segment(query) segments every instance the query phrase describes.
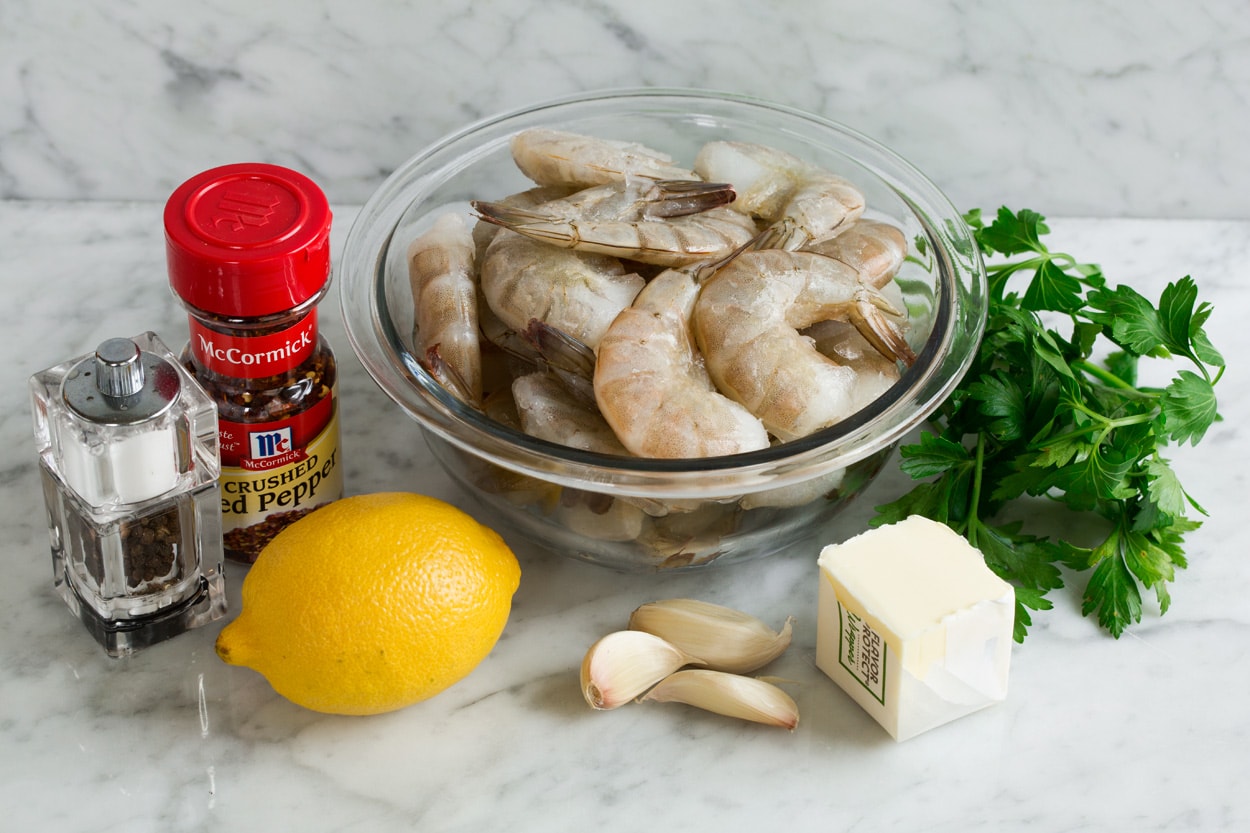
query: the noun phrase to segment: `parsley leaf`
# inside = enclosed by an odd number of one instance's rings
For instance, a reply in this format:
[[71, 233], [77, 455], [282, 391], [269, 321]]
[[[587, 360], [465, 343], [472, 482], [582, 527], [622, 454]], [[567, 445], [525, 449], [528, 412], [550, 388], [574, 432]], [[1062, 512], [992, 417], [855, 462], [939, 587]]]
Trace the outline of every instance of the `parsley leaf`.
[[1096, 612], [1099, 623], [1118, 639], [1128, 625], [1140, 621], [1142, 606], [1140, 591], [1123, 558], [1114, 554], [1099, 561], [1088, 581], [1082, 603], [1082, 612], [1085, 616]]
[[1001, 370], [982, 376], [981, 381], [972, 383], [969, 387], [969, 392], [977, 403], [979, 413], [990, 418], [985, 428], [998, 439], [1007, 441], [1019, 438], [1023, 432], [1025, 417], [1025, 396], [1016, 379]]
[[1146, 488], [1147, 494], [1159, 511], [1171, 517], [1184, 516], [1186, 507], [1186, 496], [1179, 479], [1165, 460], [1159, 456], [1144, 463], [1144, 470], [1148, 477]]
[[1068, 274], [1052, 260], [1045, 260], [1039, 266], [1022, 299], [1022, 304], [1025, 309], [1036, 310], [1056, 310], [1064, 312], [1072, 312], [1083, 306], [1082, 287], [1080, 280]]
[[1165, 390], [1160, 402], [1168, 435], [1179, 443], [1189, 442], [1197, 444], [1215, 419], [1217, 412], [1217, 402], [1212, 384], [1191, 371], [1182, 370]]
[[919, 444], [905, 447], [901, 454], [903, 458], [902, 469], [914, 478], [923, 478], [971, 464], [971, 460], [967, 451], [962, 445], [927, 433], [922, 433]]
[[[964, 215], [987, 262], [989, 305], [985, 332], [971, 369], [931, 419], [934, 429], [900, 450], [902, 470], [920, 483], [890, 503], [878, 507], [874, 526], [919, 514], [948, 524], [981, 550], [989, 567], [1017, 588], [1015, 639], [1023, 641], [1036, 613], [1053, 607], [1047, 594], [1064, 586], [1064, 568], [1086, 577], [1081, 609], [1116, 637], [1142, 618], [1142, 591], [1154, 591], [1161, 614], [1171, 606], [1168, 586], [1185, 566], [1184, 536], [1201, 525], [1186, 516], [1188, 508], [1206, 514], [1186, 491], [1160, 450], [1171, 442], [1197, 444], [1219, 416], [1215, 388], [1226, 363], [1203, 329], [1213, 310], [1198, 300], [1198, 284], [1189, 275], [1167, 285], [1156, 303], [1128, 285], [1109, 286], [1099, 267], [1048, 249], [1044, 241], [1050, 230], [1039, 212], [1002, 207], [988, 224], [979, 208]], [[1049, 500], [1091, 521], [1056, 521], [1049, 537], [1025, 532], [1023, 523], [994, 520], [1005, 509], [1018, 505], [1030, 517], [1025, 501]], [[1144, 359], [1186, 363], [1162, 389], [1138, 387], [1138, 367]], [[1101, 542], [1090, 548], [1068, 538], [1091, 523], [1102, 527]]]
[[1161, 317], [1149, 300], [1129, 286], [1119, 286], [1112, 290], [1096, 290], [1087, 297], [1093, 310], [1085, 314], [1091, 321], [1105, 325], [1110, 338], [1129, 352], [1139, 356], [1152, 355], [1158, 357], [1166, 357], [1170, 354], [1167, 348], [1169, 337]]
[[1046, 248], [1041, 242], [1040, 237], [1050, 232], [1040, 213], [1025, 209], [1014, 215], [1007, 207], [1000, 207], [995, 220], [990, 226], [981, 228], [976, 235], [976, 241], [983, 251], [990, 253], [996, 252], [1009, 256], [1029, 252], [1045, 252]]

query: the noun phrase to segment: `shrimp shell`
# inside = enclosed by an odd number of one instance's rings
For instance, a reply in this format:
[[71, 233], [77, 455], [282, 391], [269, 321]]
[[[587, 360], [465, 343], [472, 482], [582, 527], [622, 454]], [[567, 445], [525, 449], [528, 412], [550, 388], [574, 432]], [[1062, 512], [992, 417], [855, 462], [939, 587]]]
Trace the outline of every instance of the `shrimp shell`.
[[847, 418], [875, 398], [880, 392], [864, 385], [855, 369], [839, 365], [821, 354], [797, 330], [830, 318], [851, 319], [861, 329], [893, 327], [875, 306], [886, 302], [874, 289], [862, 283], [856, 271], [840, 261], [819, 254], [771, 249], [745, 252], [718, 271], [702, 288], [692, 318], [697, 341], [717, 388], [758, 416], [773, 435], [784, 441], [798, 438]]
[[474, 276], [474, 244], [465, 218], [455, 213], [447, 213], [440, 216], [430, 228], [410, 244], [408, 252], [409, 276], [415, 307], [414, 342], [418, 355], [431, 357], [431, 367], [440, 368], [444, 362], [450, 370], [439, 377], [445, 386], [475, 404], [480, 403], [482, 396], [482, 374], [477, 309], [477, 288]]
[[696, 214], [660, 219], [594, 219], [585, 217], [561, 200], [532, 210], [512, 209], [492, 203], [474, 202], [473, 206], [482, 218], [550, 246], [635, 260], [644, 263], [670, 267], [678, 267], [727, 255], [756, 236], [757, 230], [750, 219], [728, 207], [717, 207]]
[[578, 534], [601, 541], [635, 541], [643, 532], [648, 517], [642, 510], [624, 500], [597, 493], [565, 488], [561, 495], [561, 499], [552, 510], [553, 519], [561, 525]]
[[695, 180], [699, 178], [694, 172], [676, 165], [670, 156], [638, 143], [605, 139], [547, 128], [531, 128], [514, 135], [510, 141], [510, 149], [515, 163], [524, 174], [539, 185], [575, 186], [581, 188], [621, 181], [629, 177], [657, 180]]
[[555, 373], [538, 371], [517, 378], [513, 383], [513, 396], [524, 432], [538, 438], [578, 449], [600, 453], [628, 456], [627, 452], [596, 408], [568, 389], [565, 383]]
[[738, 195], [733, 209], [772, 224], [773, 237], [767, 245], [794, 250], [811, 242], [827, 239], [839, 233], [844, 225], [858, 219], [865, 209], [865, 195], [849, 181], [781, 150], [763, 145], [743, 142], [715, 141], [702, 146], [695, 160], [695, 171], [705, 179], [732, 182]]
[[503, 230], [490, 243], [481, 267], [480, 278], [483, 295], [494, 314], [508, 327], [517, 332], [523, 331], [532, 319], [538, 319], [564, 331], [593, 348], [617, 314], [631, 303], [645, 283], [639, 275], [627, 272], [618, 260], [607, 256], [556, 248]]
[[861, 219], [853, 223], [844, 231], [835, 237], [805, 246], [805, 250], [816, 252], [842, 261], [859, 273], [862, 281], [880, 290], [894, 277], [907, 255], [908, 247], [906, 238], [901, 230], [890, 224], [881, 221]]
[[804, 336], [811, 339], [817, 351], [843, 366], [853, 368], [861, 377], [861, 381], [868, 382], [883, 391], [898, 381], [901, 375], [897, 363], [883, 355], [865, 338], [853, 324], [844, 321], [826, 320], [817, 323], [802, 331]]
[[[569, 196], [578, 189], [556, 186], [537, 186], [521, 192], [508, 195], [495, 202], [514, 208], [533, 208], [541, 204]], [[502, 226], [479, 219], [474, 225], [472, 233], [478, 264], [483, 261], [487, 248]]]
[[686, 458], [734, 454], [767, 447], [769, 440], [762, 423], [739, 404], [717, 392], [695, 347], [689, 321], [700, 287], [685, 271], [669, 270], [652, 280], [628, 308], [618, 315], [599, 344], [594, 372], [594, 391], [601, 412], [628, 451], [643, 457]]

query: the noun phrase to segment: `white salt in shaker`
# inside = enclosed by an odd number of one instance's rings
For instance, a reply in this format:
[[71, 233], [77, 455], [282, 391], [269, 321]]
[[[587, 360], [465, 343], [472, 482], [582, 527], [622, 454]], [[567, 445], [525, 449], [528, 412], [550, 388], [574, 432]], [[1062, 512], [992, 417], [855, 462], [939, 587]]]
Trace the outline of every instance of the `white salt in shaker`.
[[215, 405], [191, 375], [152, 332], [129, 339], [108, 339], [94, 352], [37, 373], [30, 380], [37, 443], [51, 539], [55, 589], [111, 656], [120, 656], [214, 620], [224, 614], [221, 513], [218, 480], [220, 465]]

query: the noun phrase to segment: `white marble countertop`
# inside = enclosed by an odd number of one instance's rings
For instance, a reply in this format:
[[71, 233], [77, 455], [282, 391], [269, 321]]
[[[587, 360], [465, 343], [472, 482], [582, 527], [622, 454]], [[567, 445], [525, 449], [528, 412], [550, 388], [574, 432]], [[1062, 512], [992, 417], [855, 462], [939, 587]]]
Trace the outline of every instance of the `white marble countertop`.
[[[1247, 378], [1250, 240], [1250, 5], [1236, 0], [1010, 3], [987, 0], [900, 0], [896, 3], [615, 0], [396, 2], [333, 0], [83, 3], [70, 0], [3, 0], [0, 14], [0, 327], [16, 354], [0, 370], [0, 830], [102, 831], [332, 830], [336, 831], [785, 829], [835, 831], [1250, 831], [1250, 799], [1243, 785], [1250, 756], [1250, 563], [1245, 556]], [[253, 671], [225, 666], [212, 651], [220, 621], [121, 661], [109, 661], [54, 593], [25, 383], [30, 373], [94, 348], [103, 338], [154, 330], [173, 346], [186, 337], [186, 318], [166, 288], [161, 213], [166, 195], [188, 176], [219, 163], [255, 160], [297, 167], [322, 184], [336, 208], [335, 245], [340, 248], [355, 210], [393, 169], [432, 140], [490, 114], [590, 89], [643, 86], [705, 88], [763, 97], [836, 119], [889, 145], [930, 175], [959, 207], [1031, 207], [1057, 219], [1055, 240], [1149, 294], [1188, 273], [1217, 309], [1207, 329], [1232, 366], [1218, 388], [1223, 419], [1199, 446], [1170, 450], [1175, 469], [1211, 517], [1188, 541], [1190, 567], [1179, 576], [1166, 617], [1153, 610], [1116, 642], [1079, 614], [1079, 590], [1068, 588], [1015, 651], [1007, 702], [898, 745], [815, 667], [816, 554], [822, 544], [863, 530], [872, 510], [908, 485], [894, 465], [830, 529], [770, 560], [682, 575], [622, 576], [515, 544], [524, 574], [508, 627], [493, 654], [464, 681], [429, 701], [380, 718], [325, 717], [286, 703]], [[794, 733], [734, 722], [678, 706], [641, 705], [597, 714], [581, 700], [576, 675], [584, 650], [646, 600], [685, 595], [723, 602], [777, 623], [792, 613], [798, 622], [794, 646], [771, 671], [789, 679], [803, 719]], [[347, 491], [419, 490], [476, 511], [434, 464], [417, 429], [373, 384], [348, 348], [336, 299], [323, 304], [323, 329], [340, 356]], [[231, 564], [226, 578], [233, 611], [245, 571]]]
[[212, 165], [251, 159], [288, 165], [312, 176], [336, 203], [363, 203], [383, 176], [430, 142], [474, 120], [558, 96], [616, 87], [695, 87], [758, 96], [841, 121], [887, 144], [940, 183], [957, 205], [1028, 204], [1047, 215], [1250, 219], [1250, 100], [1250, 4], [1236, 0], [1051, 0], [1042, 4], [993, 0], [795, 0], [779, 5], [745, 0], [447, 0], [438, 3], [389, 0], [216, 0], [173, 7], [161, 0], [85, 4], [76, 0], [5, 0], [0, 11], [0, 198], [162, 199], [185, 178]]
[[[0, 266], [5, 298], [0, 323], [16, 353], [0, 371], [0, 492], [0, 802], [5, 830], [71, 831], [348, 830], [544, 830], [729, 829], [998, 831], [1243, 830], [1250, 828], [1250, 803], [1242, 784], [1250, 741], [1250, 605], [1250, 564], [1244, 557], [1245, 454], [1240, 433], [1250, 413], [1244, 369], [1250, 222], [1055, 220], [1054, 242], [1102, 264], [1113, 280], [1131, 280], [1150, 296], [1168, 280], [1191, 273], [1216, 309], [1208, 331], [1233, 366], [1218, 388], [1223, 416], [1199, 447], [1171, 450], [1180, 477], [1212, 516], [1189, 540], [1190, 568], [1179, 575], [1167, 616], [1149, 611], [1117, 642], [1080, 616], [1078, 591], [1061, 592], [1014, 655], [1008, 701], [898, 745], [814, 666], [816, 557], [820, 544], [863, 530], [873, 506], [900, 492], [906, 482], [893, 465], [839, 521], [808, 543], [771, 559], [692, 574], [627, 577], [516, 545], [524, 575], [505, 634], [489, 658], [465, 680], [431, 700], [379, 718], [345, 718], [314, 714], [282, 700], [255, 672], [222, 664], [212, 649], [220, 621], [120, 661], [108, 659], [54, 594], [24, 383], [29, 373], [91, 349], [103, 338], [154, 329], [173, 345], [185, 338], [186, 322], [165, 286], [159, 202], [0, 202]], [[647, 600], [687, 595], [731, 604], [778, 624], [788, 613], [798, 617], [794, 646], [769, 671], [789, 680], [803, 719], [794, 733], [735, 722], [681, 706], [639, 705], [601, 714], [588, 708], [579, 694], [578, 669], [584, 649]], [[324, 304], [324, 330], [341, 357], [347, 491], [398, 489], [426, 492], [477, 512], [432, 462], [416, 427], [378, 391], [349, 350], [336, 302]], [[243, 570], [229, 565], [229, 598], [236, 612]], [[340, 246], [354, 210], [338, 207], [335, 239]]]

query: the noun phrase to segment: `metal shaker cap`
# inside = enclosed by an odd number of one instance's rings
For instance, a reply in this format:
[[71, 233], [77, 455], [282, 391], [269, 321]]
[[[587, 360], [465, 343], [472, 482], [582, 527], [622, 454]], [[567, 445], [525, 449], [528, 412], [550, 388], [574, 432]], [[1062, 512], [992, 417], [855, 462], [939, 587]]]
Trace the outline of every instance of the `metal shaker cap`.
[[96, 388], [106, 395], [116, 397], [126, 397], [135, 394], [143, 388], [145, 376], [141, 360], [141, 350], [132, 340], [121, 338], [115, 338], [104, 341], [97, 349], [95, 355]]
[[82, 360], [67, 374], [62, 387], [63, 400], [70, 409], [90, 422], [109, 425], [129, 425], [151, 420], [166, 412], [179, 397], [181, 384], [176, 368], [162, 357], [141, 350], [133, 340], [114, 337], [101, 343], [94, 354]]

